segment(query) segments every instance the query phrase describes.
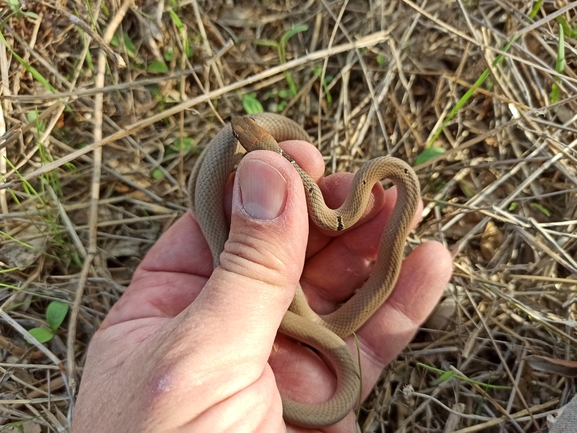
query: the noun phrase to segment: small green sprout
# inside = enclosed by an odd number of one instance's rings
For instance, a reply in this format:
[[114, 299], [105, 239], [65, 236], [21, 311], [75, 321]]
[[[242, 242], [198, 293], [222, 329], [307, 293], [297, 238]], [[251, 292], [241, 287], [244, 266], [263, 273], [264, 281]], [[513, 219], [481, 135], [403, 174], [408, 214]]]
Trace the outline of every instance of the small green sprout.
[[29, 330], [30, 334], [41, 343], [49, 342], [56, 334], [58, 329], [63, 322], [69, 309], [69, 304], [57, 301], [52, 301], [48, 306], [46, 310], [46, 321], [50, 328], [51, 329], [43, 328], [33, 328]]
[[256, 92], [252, 92], [242, 95], [242, 102], [244, 109], [247, 114], [251, 114], [260, 113], [264, 112], [264, 109], [261, 103], [258, 101]]

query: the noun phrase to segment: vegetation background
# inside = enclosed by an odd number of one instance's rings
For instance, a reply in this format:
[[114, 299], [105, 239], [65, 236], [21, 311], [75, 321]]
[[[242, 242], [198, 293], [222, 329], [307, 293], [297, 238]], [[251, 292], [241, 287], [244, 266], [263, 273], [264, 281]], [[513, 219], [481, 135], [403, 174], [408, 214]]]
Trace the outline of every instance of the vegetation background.
[[[425, 205], [422, 222], [409, 239], [408, 249], [432, 237], [446, 244], [454, 256], [454, 275], [442, 303], [409, 347], [384, 371], [377, 387], [360, 412], [359, 427], [362, 432], [504, 432], [547, 431], [548, 424], [575, 392], [577, 336], [575, 332], [577, 188], [577, 76], [576, 71], [577, 3], [566, 0], [306, 0], [28, 1], [1, 3], [0, 89], [0, 240], [0, 432], [66, 432], [89, 341], [112, 305], [118, 300], [147, 249], [187, 208], [186, 180], [198, 154], [230, 116], [264, 110], [284, 113], [305, 127], [326, 159], [327, 173], [355, 170], [369, 158], [390, 153], [411, 163], [420, 177]], [[40, 341], [31, 345], [29, 331]]]

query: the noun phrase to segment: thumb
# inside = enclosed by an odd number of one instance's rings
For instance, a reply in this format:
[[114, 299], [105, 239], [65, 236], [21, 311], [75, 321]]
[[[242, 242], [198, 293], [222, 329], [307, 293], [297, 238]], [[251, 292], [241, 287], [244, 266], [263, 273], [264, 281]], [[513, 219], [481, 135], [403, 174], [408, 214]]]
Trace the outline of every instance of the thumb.
[[308, 232], [308, 219], [302, 182], [296, 171], [288, 161], [280, 155], [269, 151], [257, 151], [246, 154], [238, 168], [234, 183], [230, 234], [220, 258], [221, 265], [216, 268], [195, 303], [202, 306], [206, 318], [212, 324], [211, 329], [202, 329], [213, 333], [211, 345], [234, 352], [237, 362], [245, 355], [250, 362], [261, 366], [266, 363], [280, 322], [293, 297], [303, 268]]
[[[214, 271], [194, 301], [171, 322], [170, 329], [158, 336], [160, 343], [154, 346], [154, 354], [165, 353], [159, 368], [151, 381], [163, 390], [170, 390], [172, 394], [164, 393], [173, 408], [178, 398], [196, 414], [206, 415], [212, 426], [223, 421], [222, 413], [211, 408], [225, 408], [229, 419], [236, 419], [235, 407], [250, 411], [253, 415], [272, 408], [280, 420], [281, 404], [272, 369], [267, 363], [278, 327], [294, 295], [303, 268], [308, 232], [308, 219], [303, 185], [294, 167], [281, 155], [268, 151], [254, 151], [245, 156], [238, 167], [233, 188], [231, 227], [228, 240], [220, 257], [220, 265]], [[169, 411], [173, 420], [174, 412]]]

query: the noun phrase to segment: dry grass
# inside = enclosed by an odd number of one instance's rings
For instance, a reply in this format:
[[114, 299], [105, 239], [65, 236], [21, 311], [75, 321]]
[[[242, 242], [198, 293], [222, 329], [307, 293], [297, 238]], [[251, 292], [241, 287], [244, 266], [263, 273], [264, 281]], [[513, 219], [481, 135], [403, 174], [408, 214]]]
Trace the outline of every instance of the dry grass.
[[[392, 0], [384, 2], [272, 1], [234, 1], [121, 3], [106, 1], [91, 3], [91, 14], [83, 2], [29, 2], [23, 11], [38, 17], [15, 14], [4, 4], [0, 61], [2, 88], [0, 134], [3, 179], [0, 199], [2, 232], [1, 347], [0, 425], [16, 424], [30, 432], [66, 430], [89, 339], [130, 280], [131, 274], [152, 243], [186, 210], [185, 180], [200, 150], [219, 130], [221, 120], [243, 112], [243, 98], [253, 91], [266, 110], [278, 110], [305, 126], [326, 158], [328, 172], [354, 169], [371, 157], [389, 153], [414, 163], [441, 127], [441, 134], [433, 145], [445, 152], [416, 166], [426, 203], [422, 223], [409, 240], [411, 247], [432, 237], [445, 243], [454, 256], [454, 274], [441, 307], [402, 355], [388, 368], [360, 415], [361, 431], [443, 431], [464, 432], [483, 431], [546, 431], [546, 416], [565, 404], [575, 392], [574, 365], [565, 370], [550, 362], [536, 370], [533, 355], [572, 361], [577, 343], [575, 328], [577, 189], [575, 40], [565, 38], [566, 67], [554, 71], [560, 42], [557, 14], [576, 27], [575, 2], [545, 0], [532, 21], [528, 16], [538, 0]], [[53, 299], [70, 304], [68, 319], [50, 342], [34, 347], [24, 341], [25, 329], [46, 325], [45, 311]], [[309, 27], [288, 40], [285, 63], [281, 63], [276, 48], [254, 44], [258, 38], [279, 41], [291, 26], [302, 23]], [[467, 90], [476, 90], [450, 121], [448, 115]], [[550, 100], [556, 76], [560, 90], [559, 103]], [[473, 86], [487, 68], [491, 74], [479, 88]], [[286, 71], [299, 89], [290, 96]], [[167, 65], [167, 72], [153, 71], [158, 61]], [[501, 50], [516, 33], [517, 38], [505, 54]], [[182, 19], [182, 29], [170, 15], [171, 9]], [[117, 28], [117, 43], [106, 43]], [[321, 86], [320, 74], [331, 79]], [[440, 370], [454, 374], [442, 379]], [[505, 61], [494, 62], [500, 52]]]

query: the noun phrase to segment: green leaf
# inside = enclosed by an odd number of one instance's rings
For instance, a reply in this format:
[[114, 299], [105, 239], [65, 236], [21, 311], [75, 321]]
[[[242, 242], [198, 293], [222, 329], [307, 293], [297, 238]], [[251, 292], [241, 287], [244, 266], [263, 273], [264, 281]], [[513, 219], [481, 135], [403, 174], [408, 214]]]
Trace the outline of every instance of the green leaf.
[[160, 169], [154, 169], [152, 173], [152, 178], [156, 180], [163, 178], [164, 175]]
[[[332, 103], [332, 97], [330, 93], [327, 89], [327, 85], [332, 82], [332, 80], [335, 78], [331, 75], [326, 75], [323, 80], [322, 85], [326, 95], [327, 103], [330, 104]], [[319, 66], [317, 66], [313, 68], [313, 73], [314, 71], [315, 75], [321, 78], [322, 74], [322, 68]]]
[[[485, 69], [481, 75], [476, 81], [473, 85], [460, 99], [456, 105], [447, 116], [442, 125], [436, 132], [432, 138], [429, 143], [430, 148], [436, 140], [440, 135], [445, 127], [450, 121], [458, 112], [461, 107], [467, 102], [469, 98], [473, 95], [477, 88], [481, 86], [485, 80], [489, 77], [490, 73], [490, 69]], [[504, 56], [500, 54], [492, 61], [492, 66], [495, 67], [499, 64], [504, 60]], [[502, 51], [507, 52], [515, 40], [514, 36], [505, 46]]]
[[14, 429], [18, 431], [20, 433], [25, 433], [24, 430], [23, 425], [29, 420], [27, 419], [25, 420], [19, 421], [11, 423], [4, 424], [0, 430], [0, 432], [3, 432], [5, 428], [6, 428], [8, 432], [13, 433], [8, 429]]
[[44, 328], [33, 328], [29, 330], [29, 332], [38, 342], [43, 343], [50, 341], [54, 336], [54, 334], [51, 330]]
[[110, 44], [115, 47], [119, 47], [120, 45], [118, 34], [117, 31], [112, 37], [110, 41]]
[[110, 11], [108, 8], [108, 5], [105, 3], [107, 2], [100, 2], [100, 7], [102, 12], [104, 16], [108, 18], [111, 16]]
[[452, 371], [447, 371], [445, 372], [431, 384], [431, 386], [435, 386], [447, 381], [448, 380], [454, 376], [456, 374]]
[[168, 66], [162, 61], [154, 61], [148, 65], [147, 72], [153, 74], [163, 74], [168, 72]]
[[193, 56], [194, 54], [194, 49], [192, 49], [191, 44], [191, 42], [189, 38], [188, 37], [185, 41], [185, 45], [184, 48], [186, 57], [189, 58]]
[[68, 162], [63, 165], [67, 170], [75, 174], [80, 174], [79, 171], [79, 169], [72, 163]]
[[[554, 82], [552, 85], [550, 99], [551, 104], [558, 102], [560, 94], [560, 87], [556, 84], [558, 83]], [[555, 76], [555, 81], [560, 80], [558, 79], [560, 78], [556, 77]]]
[[11, 10], [16, 14], [20, 13], [21, 12], [19, 2], [18, 0], [7, 0], [7, 3]]
[[182, 22], [179, 17], [174, 10], [169, 10], [170, 16], [174, 24], [177, 28], [179, 31], [183, 31], [185, 28]]
[[127, 55], [132, 58], [136, 58], [136, 48], [134, 44], [126, 32], [125, 34], [124, 32], [123, 37], [124, 43], [126, 50]]
[[[329, 74], [325, 75], [323, 85], [325, 86], [329, 84], [333, 81], [334, 77], [331, 75], [327, 75]], [[313, 70], [314, 74], [320, 78], [321, 78], [322, 74], [322, 68], [319, 66], [317, 66], [313, 68]]]
[[199, 152], [199, 148], [197, 147], [193, 138], [188, 137], [178, 138], [172, 142], [166, 150], [166, 156], [182, 152], [187, 154], [191, 153], [192, 154], [196, 154]]
[[55, 332], [64, 320], [68, 311], [69, 307], [67, 303], [56, 301], [52, 301], [48, 306], [46, 312], [46, 318], [47, 322], [51, 329]]
[[508, 212], [512, 212], [516, 210], [518, 206], [518, 202], [512, 202], [509, 206], [508, 210], [510, 211]]
[[27, 17], [34, 19], [38, 19], [39, 17], [39, 15], [35, 13], [26, 11], [27, 12], [23, 11], [22, 10], [22, 14]]
[[420, 153], [415, 162], [415, 166], [417, 166], [426, 162], [444, 153], [446, 149], [439, 147], [430, 147], [425, 149]]
[[243, 106], [247, 114], [261, 113], [265, 111], [262, 105], [256, 98], [256, 93], [248, 93], [243, 95], [242, 100]]
[[[38, 112], [36, 111], [31, 111], [26, 114], [27, 120], [31, 123], [38, 119]], [[44, 122], [39, 120], [36, 124], [36, 128], [39, 132], [43, 132], [46, 130], [46, 126]]]
[[[564, 40], [565, 26], [559, 24], [559, 38], [557, 54], [555, 70], [559, 73], [563, 73], [565, 68], [565, 55]], [[562, 81], [560, 77], [554, 77], [554, 83], [552, 84], [551, 97], [550, 95], [551, 103], [555, 103], [559, 100], [560, 90], [559, 86]]]
[[164, 54], [164, 58], [166, 62], [169, 62], [173, 60], [175, 56], [174, 50], [172, 47], [168, 47], [165, 53]]
[[190, 150], [194, 145], [195, 144], [195, 140], [193, 138], [187, 137], [183, 137], [181, 141], [181, 146], [182, 150], [186, 152]]
[[[88, 67], [88, 70], [93, 71], [94, 71], [94, 66], [91, 54], [90, 55], [90, 51], [87, 51], [86, 54], [86, 63]], [[88, 71], [83, 71], [83, 74], [88, 74]]]
[[35, 19], [39, 18], [40, 17], [36, 14], [32, 12], [28, 12], [24, 11], [20, 8], [20, 5], [18, 0], [7, 0], [7, 2], [6, 2], [12, 11], [16, 16], [24, 16]]
[[283, 89], [281, 89], [278, 93], [278, 97], [280, 97], [282, 99], [290, 99], [293, 95], [291, 90]]
[[533, 19], [537, 14], [542, 5], [544, 0], [539, 0], [533, 7], [530, 13], [529, 14], [529, 18]]
[[289, 86], [290, 92], [291, 97], [296, 96], [296, 95], [298, 92], [298, 88], [296, 84], [294, 82], [289, 72], [288, 71], [284, 71], [283, 73], [285, 76], [285, 78]]
[[152, 85], [148, 87], [153, 97], [157, 97], [161, 96], [161, 92], [159, 87], [156, 85]]
[[385, 62], [385, 57], [382, 55], [377, 55], [376, 60], [378, 64], [378, 65], [382, 66]]
[[284, 46], [286, 46], [286, 44], [290, 38], [298, 33], [303, 32], [308, 30], [308, 25], [306, 24], [299, 24], [294, 26], [291, 29], [285, 33], [281, 39], [280, 44]]
[[562, 16], [556, 17], [557, 22], [563, 30], [565, 34], [569, 35], [571, 37], [573, 36], [574, 30], [572, 30], [565, 18]]
[[11, 53], [29, 73], [47, 89], [52, 93], [56, 93], [56, 90], [51, 85], [35, 68], [30, 65], [22, 58], [16, 53], [12, 49], [0, 31], [0, 40], [4, 43]]
[[559, 26], [559, 42], [555, 68], [556, 72], [561, 73], [565, 72], [564, 71], [565, 65], [565, 56], [564, 39], [564, 35], [563, 28]]
[[540, 211], [545, 215], [549, 217], [551, 214], [549, 210], [543, 206], [537, 203], [530, 203], [530, 206]]

